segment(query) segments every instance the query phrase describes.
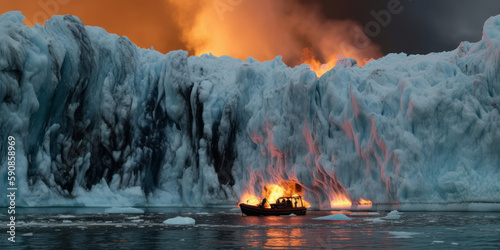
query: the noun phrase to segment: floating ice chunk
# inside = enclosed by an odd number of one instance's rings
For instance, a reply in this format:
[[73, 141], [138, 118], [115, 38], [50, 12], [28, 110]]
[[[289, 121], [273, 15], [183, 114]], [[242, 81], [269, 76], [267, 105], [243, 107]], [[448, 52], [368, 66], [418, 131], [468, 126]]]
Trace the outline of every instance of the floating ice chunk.
[[458, 243], [454, 242], [450, 243], [453, 245], [460, 245]]
[[383, 222], [385, 221], [379, 218], [374, 218], [372, 219], [365, 219], [365, 221], [369, 221], [375, 223]]
[[384, 217], [381, 218], [383, 219], [391, 219], [395, 220], [400, 219], [401, 213], [396, 210], [394, 210], [392, 211]]
[[195, 214], [199, 215], [207, 215], [210, 213], [206, 212], [200, 212]]
[[131, 220], [132, 223], [139, 223], [145, 221], [142, 219], [138, 219], [134, 220]]
[[314, 218], [312, 219], [319, 220], [353, 220], [347, 216], [343, 214], [332, 214], [334, 215], [330, 215], [321, 217]]
[[72, 221], [70, 220], [63, 220], [63, 223], [72, 223]]
[[140, 213], [144, 213], [144, 210], [136, 208], [130, 207], [113, 207], [105, 209], [105, 213]]
[[390, 233], [393, 237], [390, 238], [411, 238], [415, 235], [417, 235], [421, 233], [411, 232], [395, 231], [389, 231], [389, 235]]
[[432, 244], [442, 244], [445, 242], [443, 241], [432, 241]]
[[162, 222], [165, 224], [170, 225], [193, 225], [195, 224], [195, 220], [194, 219], [189, 217], [185, 217], [177, 216], [178, 217], [168, 219]]
[[125, 217], [125, 219], [134, 220], [136, 220], [140, 218], [139, 216], [133, 216], [131, 217]]
[[25, 233], [21, 235], [24, 236], [28, 237], [33, 236], [33, 235], [32, 231], [31, 233]]
[[77, 216], [73, 215], [71, 215], [61, 214], [56, 217], [61, 218], [74, 218]]

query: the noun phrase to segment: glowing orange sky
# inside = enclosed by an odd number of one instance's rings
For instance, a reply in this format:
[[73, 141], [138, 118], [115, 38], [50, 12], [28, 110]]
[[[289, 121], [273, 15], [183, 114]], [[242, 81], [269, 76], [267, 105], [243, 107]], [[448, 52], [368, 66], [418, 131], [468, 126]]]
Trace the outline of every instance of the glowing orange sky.
[[111, 33], [127, 36], [133, 42], [140, 47], [147, 48], [154, 46], [155, 49], [165, 53], [172, 50], [181, 49], [186, 49], [185, 45], [180, 39], [181, 30], [173, 18], [172, 14], [169, 14], [169, 9], [174, 10], [171, 6], [168, 1], [162, 0], [134, 1], [136, 0], [113, 0], [109, 1], [103, 0], [21, 0], [11, 1], [3, 0], [0, 9], [1, 13], [16, 10], [22, 11], [26, 18], [25, 23], [31, 26], [35, 22], [42, 24], [46, 17], [54, 15], [60, 15], [71, 14], [79, 17], [85, 25], [96, 26], [102, 27]]
[[[358, 39], [362, 28], [359, 24], [348, 20], [338, 21], [323, 18], [319, 10], [312, 5], [306, 8], [294, 1], [240, 0], [151, 0], [145, 1], [123, 0], [85, 0], [41, 0], [31, 1], [27, 0], [5, 1], [0, 6], [0, 13], [20, 9], [26, 18], [25, 23], [31, 25], [36, 22], [43, 24], [46, 19], [53, 15], [71, 14], [79, 17], [85, 25], [104, 27], [108, 32], [126, 36], [139, 47], [148, 48], [154, 46], [155, 50], [165, 53], [172, 50], [183, 49], [195, 55], [199, 55], [209, 52], [217, 56], [227, 55], [245, 60], [249, 56], [261, 61], [270, 60], [279, 55], [283, 55], [283, 61], [291, 66], [306, 62], [317, 68], [328, 62], [328, 69], [334, 66], [337, 59], [343, 56], [356, 58], [361, 66], [369, 58], [377, 58], [382, 55], [378, 46], [371, 43], [361, 48], [352, 46], [354, 39]], [[317, 70], [318, 75], [322, 74]]]

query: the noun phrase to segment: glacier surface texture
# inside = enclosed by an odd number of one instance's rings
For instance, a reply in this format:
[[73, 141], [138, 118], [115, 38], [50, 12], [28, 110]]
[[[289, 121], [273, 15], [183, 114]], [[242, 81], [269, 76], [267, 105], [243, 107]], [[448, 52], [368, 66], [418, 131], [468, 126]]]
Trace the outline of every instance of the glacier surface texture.
[[[245, 61], [225, 56], [188, 56], [187, 51], [173, 51], [167, 54], [137, 47], [126, 38], [107, 33], [103, 28], [86, 26], [75, 16], [55, 16], [41, 26], [28, 27], [21, 22], [24, 18], [20, 12], [10, 12], [0, 16], [0, 196], [7, 196], [7, 147], [8, 135], [16, 138], [16, 164], [17, 206], [207, 206], [221, 204], [236, 204], [247, 190], [259, 188], [259, 183], [275, 183], [281, 180], [299, 183], [305, 192], [304, 197], [316, 208], [328, 208], [332, 193], [340, 190], [354, 201], [364, 198], [374, 202], [395, 204], [494, 202], [500, 202], [500, 16], [489, 18], [484, 26], [482, 39], [475, 43], [463, 42], [454, 51], [421, 55], [391, 54], [360, 67], [351, 58], [338, 61], [337, 66], [318, 79], [306, 64], [288, 68], [279, 57], [271, 61], [259, 62], [250, 58]], [[0, 206], [7, 206], [8, 199], [1, 198]]]

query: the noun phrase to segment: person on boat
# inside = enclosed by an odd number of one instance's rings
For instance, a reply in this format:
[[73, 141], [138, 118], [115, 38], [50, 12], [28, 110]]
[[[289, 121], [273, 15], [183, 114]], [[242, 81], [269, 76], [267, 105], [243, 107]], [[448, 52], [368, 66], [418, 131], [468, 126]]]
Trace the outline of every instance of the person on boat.
[[285, 199], [281, 199], [280, 202], [280, 206], [281, 208], [285, 208], [286, 206], [286, 204]]
[[282, 208], [282, 200], [281, 199], [277, 199], [276, 202], [276, 208]]
[[292, 207], [292, 201], [288, 198], [287, 197], [286, 203], [286, 207]]
[[267, 200], [265, 197], [262, 201], [261, 206], [260, 204], [260, 208], [264, 208], [265, 206], [265, 202], [266, 204]]
[[299, 201], [295, 200], [295, 207], [298, 207], [298, 202]]

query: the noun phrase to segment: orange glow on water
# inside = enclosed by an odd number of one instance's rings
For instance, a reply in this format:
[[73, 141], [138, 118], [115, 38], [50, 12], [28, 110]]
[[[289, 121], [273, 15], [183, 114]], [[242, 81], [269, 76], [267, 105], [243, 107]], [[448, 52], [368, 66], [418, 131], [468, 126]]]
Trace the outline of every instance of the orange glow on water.
[[273, 228], [268, 230], [266, 234], [268, 238], [265, 243], [264, 246], [268, 248], [275, 248], [294, 247], [298, 247], [306, 245], [305, 243], [306, 239], [302, 238], [303, 234], [302, 230], [299, 228], [289, 229]]

